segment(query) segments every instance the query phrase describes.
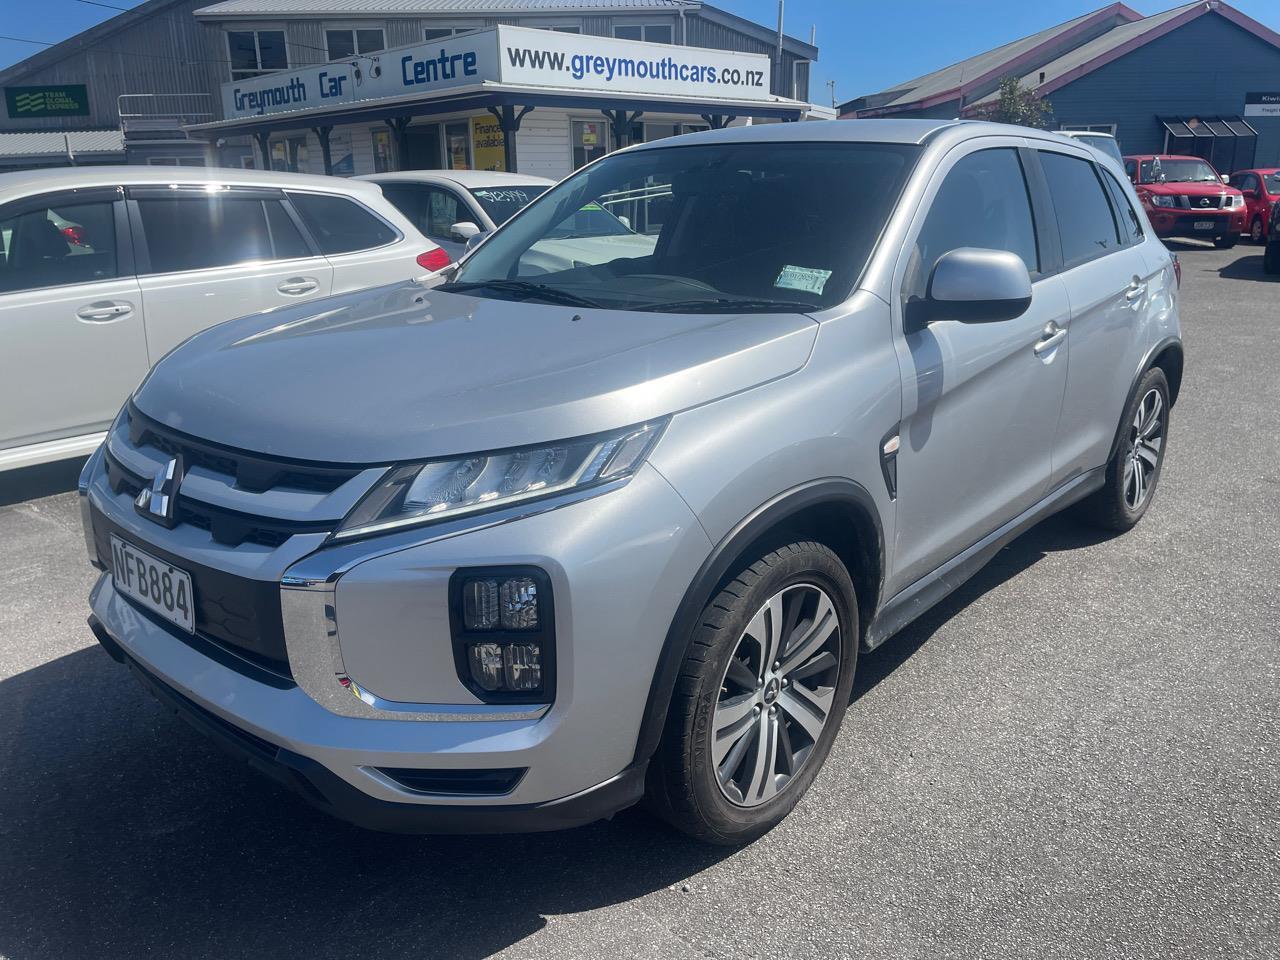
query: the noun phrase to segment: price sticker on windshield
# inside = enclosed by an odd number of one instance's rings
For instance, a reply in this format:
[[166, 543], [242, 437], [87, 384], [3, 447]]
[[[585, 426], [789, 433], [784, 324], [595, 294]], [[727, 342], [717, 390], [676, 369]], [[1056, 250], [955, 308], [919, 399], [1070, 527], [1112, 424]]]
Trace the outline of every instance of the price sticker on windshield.
[[798, 290], [815, 294], [821, 294], [833, 271], [828, 270], [790, 265], [785, 265], [775, 281], [774, 286], [778, 288]]

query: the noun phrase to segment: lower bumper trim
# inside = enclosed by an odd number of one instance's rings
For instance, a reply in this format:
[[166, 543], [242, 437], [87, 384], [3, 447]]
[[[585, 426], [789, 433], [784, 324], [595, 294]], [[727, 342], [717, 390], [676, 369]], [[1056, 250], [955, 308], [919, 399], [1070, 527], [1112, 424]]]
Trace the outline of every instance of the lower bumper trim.
[[115, 640], [96, 616], [89, 617], [89, 627], [111, 658], [127, 666], [153, 695], [201, 733], [266, 776], [293, 791], [324, 812], [363, 828], [386, 832], [414, 834], [460, 834], [540, 832], [582, 826], [606, 818], [638, 802], [643, 795], [647, 762], [632, 765], [607, 781], [567, 797], [536, 804], [446, 805], [392, 802], [367, 795], [313, 759], [271, 743], [239, 727], [199, 705], [142, 666]]

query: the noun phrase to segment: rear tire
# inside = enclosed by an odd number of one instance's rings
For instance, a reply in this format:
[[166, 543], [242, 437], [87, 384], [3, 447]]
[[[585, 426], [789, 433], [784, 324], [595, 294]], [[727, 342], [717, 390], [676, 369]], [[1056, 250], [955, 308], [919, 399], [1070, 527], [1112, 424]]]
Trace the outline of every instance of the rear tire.
[[1167, 447], [1170, 403], [1168, 380], [1159, 367], [1147, 371], [1125, 409], [1122, 421], [1122, 435], [1116, 451], [1106, 466], [1105, 485], [1079, 505], [1079, 513], [1085, 521], [1100, 528], [1120, 532], [1129, 530], [1142, 519], [1154, 498]]
[[1252, 221], [1250, 227], [1250, 238], [1253, 243], [1258, 244], [1264, 243], [1266, 239], [1263, 221], [1260, 216], [1255, 216]]
[[810, 540], [784, 545], [747, 561], [704, 609], [695, 628], [675, 686], [662, 739], [649, 772], [648, 799], [655, 812], [677, 828], [707, 842], [732, 846], [752, 841], [782, 821], [806, 791], [828, 755], [846, 709], [853, 680], [860, 638], [854, 587], [846, 568], [830, 548]]
[[1237, 244], [1237, 237], [1234, 235], [1215, 237], [1214, 244], [1217, 249], [1231, 249]]

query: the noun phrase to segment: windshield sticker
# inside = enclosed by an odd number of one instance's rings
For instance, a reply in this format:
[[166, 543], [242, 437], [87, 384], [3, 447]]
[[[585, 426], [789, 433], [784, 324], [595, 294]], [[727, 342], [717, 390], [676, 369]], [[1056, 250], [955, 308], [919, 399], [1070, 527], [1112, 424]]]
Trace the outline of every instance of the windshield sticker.
[[828, 270], [790, 265], [784, 265], [773, 285], [778, 288], [797, 290], [821, 295], [828, 279], [832, 276], [832, 271]]

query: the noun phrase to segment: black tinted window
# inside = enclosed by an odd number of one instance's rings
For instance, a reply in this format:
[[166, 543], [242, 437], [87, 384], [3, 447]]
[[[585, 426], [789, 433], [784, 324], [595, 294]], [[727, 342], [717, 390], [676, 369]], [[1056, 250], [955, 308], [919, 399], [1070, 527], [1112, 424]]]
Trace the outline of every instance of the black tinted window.
[[341, 197], [317, 194], [289, 193], [290, 198], [324, 254], [341, 254], [387, 245], [398, 238], [390, 226], [356, 203]]
[[461, 207], [456, 196], [446, 189], [418, 184], [383, 184], [383, 194], [424, 234], [434, 239], [451, 239], [453, 223], [472, 219], [471, 214]]
[[1119, 239], [1116, 223], [1093, 164], [1087, 161], [1057, 153], [1041, 152], [1040, 157], [1056, 213], [1064, 262], [1067, 266], [1087, 260], [1119, 247]]
[[290, 218], [279, 206], [279, 202], [252, 198], [192, 196], [138, 200], [138, 208], [143, 224], [152, 272], [161, 273], [189, 271], [256, 261], [293, 258], [307, 255], [306, 246]]
[[25, 213], [0, 216], [0, 292], [93, 282], [118, 276], [113, 209], [109, 201], [87, 203], [55, 204], [34, 209], [27, 207]]
[[1111, 194], [1119, 218], [1121, 230], [1128, 242], [1137, 242], [1143, 238], [1144, 233], [1140, 219], [1119, 181], [1109, 172], [1104, 172], [1104, 180]]
[[957, 248], [970, 247], [1009, 251], [1020, 256], [1031, 274], [1040, 270], [1034, 222], [1026, 181], [1017, 152], [1009, 147], [978, 151], [962, 159], [951, 169], [933, 201], [916, 243], [903, 291], [908, 297], [924, 295], [933, 266], [942, 255]]

